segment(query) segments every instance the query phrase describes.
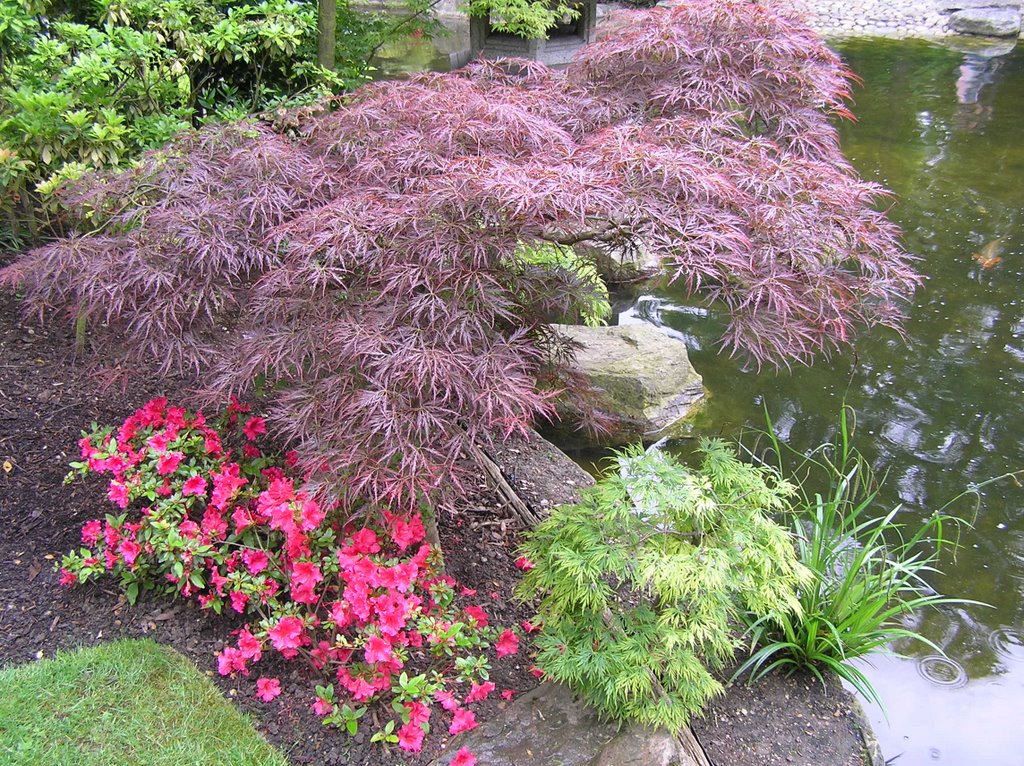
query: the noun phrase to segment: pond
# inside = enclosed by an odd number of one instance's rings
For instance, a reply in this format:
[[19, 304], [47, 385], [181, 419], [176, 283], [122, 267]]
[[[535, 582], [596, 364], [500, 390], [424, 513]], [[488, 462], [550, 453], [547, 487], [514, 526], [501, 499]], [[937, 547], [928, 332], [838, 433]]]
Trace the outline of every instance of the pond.
[[[902, 514], [924, 516], [974, 484], [1024, 466], [1024, 51], [988, 48], [965, 53], [925, 42], [837, 41], [835, 45], [864, 84], [854, 92], [857, 122], [841, 125], [844, 150], [862, 175], [892, 189], [898, 197], [890, 215], [905, 229], [904, 246], [918, 257], [926, 282], [915, 297], [903, 338], [887, 331], [866, 335], [851, 354], [790, 371], [749, 371], [716, 351], [715, 341], [724, 324], [720, 312], [697, 307], [671, 288], [653, 288], [620, 308], [619, 321], [650, 321], [686, 343], [711, 395], [693, 427], [700, 433], [735, 435], [746, 427], [763, 425], [765, 408], [788, 443], [803, 451], [831, 438], [843, 401], [857, 412], [857, 445], [887, 477], [880, 508], [903, 504]], [[942, 593], [988, 603], [921, 614], [917, 628], [945, 651], [948, 661], [925, 646], [900, 646], [906, 658], [876, 657], [864, 670], [885, 701], [886, 711], [867, 707], [886, 758], [901, 766], [1020, 764], [1024, 743], [1024, 489], [1010, 480], [984, 488], [972, 528], [962, 534], [960, 552], [941, 561], [943, 573], [931, 583]], [[414, 49], [421, 65], [436, 68], [439, 61], [419, 42]], [[405, 54], [395, 50], [383, 68], [397, 71]], [[974, 506], [961, 502], [955, 509], [971, 516]]]

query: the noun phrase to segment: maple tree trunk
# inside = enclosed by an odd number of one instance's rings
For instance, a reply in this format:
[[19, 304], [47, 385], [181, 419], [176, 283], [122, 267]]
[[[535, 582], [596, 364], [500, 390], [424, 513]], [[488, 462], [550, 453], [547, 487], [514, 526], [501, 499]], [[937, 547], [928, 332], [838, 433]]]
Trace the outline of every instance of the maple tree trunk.
[[317, 63], [325, 69], [333, 70], [335, 66], [337, 0], [318, 0], [318, 46]]

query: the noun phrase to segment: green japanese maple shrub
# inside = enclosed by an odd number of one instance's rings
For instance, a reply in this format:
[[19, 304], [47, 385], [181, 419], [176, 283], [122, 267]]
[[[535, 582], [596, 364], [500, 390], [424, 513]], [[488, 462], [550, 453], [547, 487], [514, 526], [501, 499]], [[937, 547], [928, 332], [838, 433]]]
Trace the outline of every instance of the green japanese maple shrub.
[[798, 612], [797, 590], [808, 574], [797, 560], [791, 535], [768, 517], [784, 508], [794, 489], [771, 469], [741, 462], [723, 441], [705, 440], [701, 446], [703, 461], [699, 471], [687, 468], [665, 453], [634, 448], [616, 456], [617, 469], [596, 486], [585, 490], [579, 504], [560, 506], [526, 538], [521, 564], [527, 571], [519, 593], [524, 598], [538, 598], [537, 666], [552, 680], [564, 682], [608, 717], [678, 730], [722, 688], [712, 671], [725, 665], [739, 645], [735, 625], [742, 613], [767, 614]]

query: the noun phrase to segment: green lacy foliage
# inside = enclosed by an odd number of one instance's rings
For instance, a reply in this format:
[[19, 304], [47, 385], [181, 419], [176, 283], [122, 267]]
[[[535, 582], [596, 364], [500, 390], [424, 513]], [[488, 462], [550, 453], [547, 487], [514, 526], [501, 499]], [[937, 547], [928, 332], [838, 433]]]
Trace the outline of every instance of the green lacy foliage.
[[762, 615], [799, 611], [795, 592], [808, 575], [796, 559], [791, 536], [768, 516], [783, 509], [793, 488], [771, 470], [740, 462], [731, 448], [719, 440], [702, 441], [703, 462], [699, 471], [689, 470], [664, 453], [632, 449], [617, 456], [617, 471], [583, 494], [580, 504], [561, 506], [529, 536], [523, 552], [535, 566], [527, 573], [519, 594], [524, 598], [539, 598], [538, 666], [554, 679], [566, 683], [609, 717], [679, 730], [722, 686], [710, 672], [723, 666], [738, 645], [732, 628], [744, 612]]
[[[258, 110], [311, 102], [364, 81], [369, 57], [387, 34], [412, 32], [422, 24], [397, 25], [380, 14], [358, 14], [343, 4], [339, 11], [339, 47], [336, 70], [330, 73], [316, 66], [317, 2], [285, 0], [230, 2], [223, 0], [100, 0], [83, 8], [73, 4], [66, 10], [38, 0], [1, 0], [0, 5], [0, 221], [5, 219], [8, 241], [0, 241], [0, 248], [18, 246], [60, 227], [60, 209], [54, 196], [65, 181], [79, 177], [89, 169], [127, 164], [144, 150], [162, 145], [176, 132], [209, 120], [234, 120]], [[413, 14], [421, 12], [422, 0], [409, 0]]]
[[471, 16], [484, 17], [489, 18], [491, 29], [497, 32], [511, 34], [530, 39], [546, 37], [547, 32], [563, 20], [571, 20], [580, 17], [579, 5], [571, 0], [553, 0], [549, 1], [525, 0], [469, 0], [465, 8]]
[[601, 278], [593, 262], [577, 255], [571, 247], [550, 243], [537, 243], [531, 245], [521, 244], [514, 255], [522, 270], [538, 267], [553, 277], [565, 279], [579, 296], [574, 306], [579, 312], [578, 316], [556, 317], [560, 321], [574, 323], [578, 320], [588, 326], [602, 326], [612, 313], [607, 287]]

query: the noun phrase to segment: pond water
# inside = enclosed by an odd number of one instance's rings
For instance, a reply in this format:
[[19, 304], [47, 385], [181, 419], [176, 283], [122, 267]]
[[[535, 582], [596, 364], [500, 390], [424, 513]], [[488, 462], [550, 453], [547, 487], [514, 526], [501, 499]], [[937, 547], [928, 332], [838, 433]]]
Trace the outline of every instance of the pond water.
[[[970, 486], [1024, 465], [1024, 50], [962, 52], [934, 44], [878, 40], [834, 44], [864, 83], [855, 93], [856, 122], [841, 125], [844, 149], [861, 174], [894, 190], [898, 200], [890, 215], [905, 229], [905, 247], [920, 258], [920, 270], [927, 278], [911, 308], [904, 339], [886, 330], [862, 338], [854, 353], [793, 371], [748, 371], [717, 352], [714, 343], [724, 324], [719, 310], [698, 308], [670, 288], [654, 288], [620, 307], [619, 321], [650, 321], [687, 344], [712, 396], [693, 425], [698, 433], [736, 435], [747, 426], [763, 426], [765, 407], [782, 436], [795, 448], [805, 450], [830, 439], [843, 401], [857, 412], [857, 445], [887, 477], [880, 508], [903, 504], [903, 514], [920, 516], [938, 508]], [[947, 660], [926, 647], [900, 646], [905, 658], [878, 656], [864, 669], [885, 702], [886, 712], [867, 706], [886, 758], [899, 766], [923, 766], [937, 763], [1006, 766], [1024, 763], [1024, 487], [1006, 481], [984, 488], [973, 528], [964, 532], [957, 556], [946, 558], [932, 584], [941, 593], [985, 602], [992, 607], [966, 606], [921, 614], [916, 627], [945, 651]], [[413, 48], [419, 67], [444, 68], [420, 41]], [[399, 72], [405, 54], [395, 50], [382, 68]], [[974, 506], [964, 503], [956, 509], [971, 515]]]

